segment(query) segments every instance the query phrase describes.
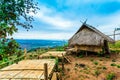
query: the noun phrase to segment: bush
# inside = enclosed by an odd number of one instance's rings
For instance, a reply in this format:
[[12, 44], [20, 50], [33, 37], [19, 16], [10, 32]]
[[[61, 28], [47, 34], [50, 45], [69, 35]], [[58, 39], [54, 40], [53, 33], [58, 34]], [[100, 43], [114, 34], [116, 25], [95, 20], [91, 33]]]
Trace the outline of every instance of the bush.
[[95, 63], [93, 64], [98, 65], [98, 62], [96, 61], [93, 62]]
[[111, 66], [116, 66], [116, 64], [114, 63], [112, 63]]
[[83, 58], [84, 57], [82, 53], [81, 55], [77, 56], [80, 58]]
[[115, 77], [115, 73], [110, 73], [106, 76], [107, 80], [113, 80]]
[[115, 58], [114, 60], [113, 58], [112, 62], [116, 62]]
[[120, 65], [117, 65], [118, 68], [120, 68]]
[[100, 75], [100, 71], [99, 70], [95, 70], [95, 76], [99, 76]]
[[104, 70], [108, 69], [104, 66], [101, 68]]

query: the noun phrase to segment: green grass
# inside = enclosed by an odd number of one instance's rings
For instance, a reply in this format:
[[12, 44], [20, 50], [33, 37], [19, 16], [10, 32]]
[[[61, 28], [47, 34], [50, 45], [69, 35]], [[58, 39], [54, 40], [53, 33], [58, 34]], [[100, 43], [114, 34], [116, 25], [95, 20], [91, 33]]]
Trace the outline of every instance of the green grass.
[[120, 65], [117, 65], [117, 68], [120, 68]]
[[98, 65], [98, 62], [96, 61], [92, 62], [96, 65]]
[[118, 41], [116, 41], [115, 44], [109, 44], [109, 46], [111, 50], [111, 52], [114, 52], [112, 53], [116, 52], [120, 52], [120, 40]]
[[115, 77], [115, 73], [110, 73], [106, 76], [107, 80], [113, 80]]
[[100, 75], [100, 71], [99, 70], [95, 70], [95, 73], [94, 71], [95, 76], [99, 76]]
[[116, 66], [116, 64], [114, 63], [112, 63], [111, 66]]

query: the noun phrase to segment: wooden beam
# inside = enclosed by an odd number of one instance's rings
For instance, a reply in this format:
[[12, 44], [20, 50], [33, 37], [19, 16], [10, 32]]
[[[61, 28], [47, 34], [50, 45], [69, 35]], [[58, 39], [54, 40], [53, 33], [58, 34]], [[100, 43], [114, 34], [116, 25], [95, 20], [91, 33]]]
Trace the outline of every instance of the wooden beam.
[[27, 55], [27, 49], [25, 47], [24, 52], [24, 57], [25, 61], [27, 58], [26, 59]]
[[44, 71], [44, 69], [10, 69], [8, 70], [0, 70], [0, 72], [7, 71], [18, 71], [31, 70], [40, 71]]
[[64, 57], [62, 53], [62, 69], [64, 72]]
[[44, 65], [44, 80], [48, 80], [48, 66], [46, 62]]

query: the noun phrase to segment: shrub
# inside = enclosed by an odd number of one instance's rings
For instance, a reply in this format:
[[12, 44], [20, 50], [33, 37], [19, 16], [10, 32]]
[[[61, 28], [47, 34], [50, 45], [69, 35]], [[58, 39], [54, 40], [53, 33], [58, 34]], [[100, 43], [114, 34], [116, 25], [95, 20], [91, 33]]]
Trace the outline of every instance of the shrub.
[[116, 64], [114, 63], [112, 63], [111, 66], [116, 66]]
[[84, 57], [82, 53], [81, 55], [77, 56], [80, 58], [83, 58]]
[[114, 60], [113, 58], [112, 62], [116, 62], [115, 58]]
[[104, 65], [102, 68], [102, 69], [106, 70], [107, 69]]
[[99, 70], [95, 70], [95, 76], [99, 76], [100, 75], [100, 71]]
[[107, 80], [113, 80], [115, 77], [115, 73], [110, 73], [106, 76]]
[[120, 65], [117, 65], [118, 68], [120, 68]]
[[98, 62], [96, 61], [93, 62], [95, 63], [93, 64], [98, 65]]

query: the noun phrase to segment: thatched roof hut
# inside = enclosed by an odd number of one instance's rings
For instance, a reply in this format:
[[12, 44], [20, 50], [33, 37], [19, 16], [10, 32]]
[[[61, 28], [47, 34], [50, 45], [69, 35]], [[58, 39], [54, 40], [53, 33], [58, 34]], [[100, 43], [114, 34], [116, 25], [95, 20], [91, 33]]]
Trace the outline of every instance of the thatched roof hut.
[[108, 42], [113, 43], [114, 43], [114, 40], [108, 36], [104, 34], [98, 30], [94, 27], [85, 23], [83, 23], [79, 30], [72, 36], [73, 37], [69, 39], [69, 46], [74, 48], [76, 51], [81, 50], [90, 51], [94, 52], [98, 52], [102, 51], [102, 48], [106, 48], [104, 49], [108, 51], [109, 50], [108, 46]]

